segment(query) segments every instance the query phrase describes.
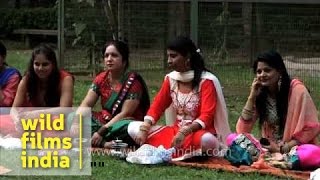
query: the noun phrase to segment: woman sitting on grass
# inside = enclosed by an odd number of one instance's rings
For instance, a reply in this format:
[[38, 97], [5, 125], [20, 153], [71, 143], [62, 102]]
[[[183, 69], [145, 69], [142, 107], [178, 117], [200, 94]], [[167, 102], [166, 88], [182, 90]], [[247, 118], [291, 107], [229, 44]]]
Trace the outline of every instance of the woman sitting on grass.
[[[149, 95], [144, 81], [140, 75], [134, 72], [128, 72], [127, 70], [129, 66], [129, 48], [127, 43], [118, 40], [114, 40], [107, 43], [103, 49], [104, 63], [106, 70], [96, 76], [86, 96], [79, 107], [94, 107], [100, 96], [102, 110], [99, 112], [93, 112], [91, 121], [92, 131], [92, 138], [91, 142], [93, 147], [109, 147], [117, 137], [127, 143], [132, 144], [132, 141], [125, 130], [121, 131], [121, 127], [125, 127], [132, 120], [138, 120], [142, 121], [145, 114], [149, 106]], [[79, 132], [79, 121], [74, 119], [71, 128], [71, 133], [75, 135]], [[118, 129], [114, 133], [112, 129]], [[79, 114], [81, 110], [80, 110], [75, 113]]]
[[[16, 96], [14, 100], [13, 107], [11, 111], [14, 120], [13, 122], [11, 116], [2, 117], [0, 131], [2, 133], [16, 133], [15, 129], [16, 129], [21, 130], [20, 116], [21, 116], [20, 112], [19, 107], [72, 107], [73, 95], [73, 90], [74, 80], [72, 76], [67, 72], [58, 68], [56, 56], [54, 50], [46, 44], [41, 44], [33, 50], [30, 62], [27, 70], [25, 75], [19, 84]], [[33, 115], [39, 117], [39, 113], [35, 111]], [[28, 113], [31, 117], [33, 113], [29, 112]], [[15, 123], [17, 126], [15, 128]]]
[[[282, 58], [279, 53], [272, 51], [268, 51], [258, 56], [253, 66], [253, 70], [256, 76], [252, 82], [250, 94], [239, 119], [236, 126], [237, 133], [251, 133], [253, 126], [258, 118], [259, 125], [261, 132], [261, 137], [264, 138], [261, 142], [268, 151], [272, 153], [276, 152], [287, 153], [298, 145], [297, 152], [302, 153], [305, 159], [301, 159], [300, 165], [304, 166], [310, 163], [318, 161], [319, 167], [320, 159], [318, 153], [320, 153], [320, 147], [315, 146], [317, 143], [317, 137], [320, 132], [320, 127], [317, 110], [311, 97], [308, 90], [300, 80], [296, 79], [291, 79], [287, 71]], [[306, 158], [309, 162], [304, 165]]]
[[[147, 143], [157, 147], [162, 144], [166, 149], [173, 147], [176, 149], [175, 158], [183, 159], [189, 156], [197, 155], [197, 153], [203, 153], [213, 156], [218, 156], [220, 147], [225, 141], [226, 135], [230, 133], [225, 102], [221, 87], [219, 81], [210, 71], [205, 68], [204, 61], [192, 40], [186, 37], [179, 37], [169, 43], [167, 48], [168, 64], [174, 71], [166, 75], [161, 88], [144, 118], [144, 122], [132, 122], [127, 129], [132, 138], [139, 144]], [[155, 125], [162, 114], [168, 108], [168, 117], [173, 121], [173, 125], [161, 126]]]
[[[21, 79], [21, 76], [18, 70], [12, 67], [10, 67], [6, 64], [5, 60], [6, 58], [7, 52], [6, 48], [2, 42], [0, 40], [0, 108], [3, 107], [11, 107], [15, 97], [20, 79]], [[1, 110], [1, 114], [4, 114], [5, 112]]]

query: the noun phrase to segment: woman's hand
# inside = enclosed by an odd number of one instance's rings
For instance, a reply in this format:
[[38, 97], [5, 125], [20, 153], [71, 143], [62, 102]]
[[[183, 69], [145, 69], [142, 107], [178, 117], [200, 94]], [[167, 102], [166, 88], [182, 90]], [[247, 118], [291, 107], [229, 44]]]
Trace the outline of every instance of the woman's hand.
[[142, 145], [146, 142], [148, 134], [148, 132], [146, 131], [142, 131], [140, 130], [137, 135], [135, 139], [134, 139], [137, 144]]
[[188, 126], [184, 126], [180, 128], [178, 132], [174, 137], [172, 141], [171, 147], [175, 147], [177, 148], [181, 147], [182, 144], [185, 138], [185, 137], [194, 132], [200, 129], [201, 129], [201, 125], [197, 123], [192, 123], [192, 124]]
[[262, 145], [262, 147], [266, 149], [270, 152], [273, 153], [280, 152], [280, 145], [276, 144], [274, 141], [270, 141], [270, 144], [268, 145]]
[[177, 148], [181, 147], [182, 144], [185, 138], [185, 135], [183, 133], [179, 132], [174, 136], [171, 146], [171, 147], [175, 147]]
[[103, 138], [99, 133], [95, 132], [92, 136], [91, 142], [93, 146], [98, 147], [101, 145]]
[[280, 146], [280, 152], [284, 154], [285, 153], [289, 153], [291, 149], [295, 146], [299, 144], [299, 143], [298, 141], [293, 139], [294, 140], [292, 140], [288, 142], [283, 142]]
[[148, 122], [143, 122], [139, 127], [139, 131], [135, 138], [136, 139], [134, 139], [137, 144], [142, 145], [146, 142], [149, 130], [151, 129], [151, 123], [147, 121]]
[[78, 123], [72, 123], [70, 130], [70, 134], [72, 138], [73, 137], [78, 136], [79, 132], [79, 128], [80, 130], [79, 125]]
[[254, 98], [258, 95], [260, 87], [261, 87], [261, 83], [258, 78], [254, 78], [253, 83], [252, 81], [251, 89], [249, 97], [256, 99]]

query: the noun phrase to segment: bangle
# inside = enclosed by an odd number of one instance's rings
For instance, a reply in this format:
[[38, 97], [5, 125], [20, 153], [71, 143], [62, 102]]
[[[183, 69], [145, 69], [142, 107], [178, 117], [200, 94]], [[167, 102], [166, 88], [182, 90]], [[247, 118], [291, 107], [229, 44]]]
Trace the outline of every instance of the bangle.
[[246, 109], [248, 108], [243, 108], [242, 113], [244, 113], [248, 115], [253, 115], [254, 111], [252, 110]]
[[243, 119], [247, 120], [251, 119], [254, 113], [254, 111], [252, 110], [246, 109], [248, 108], [243, 108], [241, 116]]
[[104, 126], [102, 126], [97, 132], [100, 136], [104, 136], [106, 134], [108, 130], [109, 129]]

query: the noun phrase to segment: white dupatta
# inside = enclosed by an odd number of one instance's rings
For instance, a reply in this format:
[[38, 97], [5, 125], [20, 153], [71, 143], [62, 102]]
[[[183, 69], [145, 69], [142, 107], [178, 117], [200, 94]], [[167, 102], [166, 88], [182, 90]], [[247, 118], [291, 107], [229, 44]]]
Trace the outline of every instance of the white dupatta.
[[[226, 139], [227, 137], [231, 132], [228, 121], [228, 117], [226, 105], [220, 83], [216, 76], [209, 72], [203, 72], [201, 76], [202, 79], [206, 79], [211, 80], [214, 84], [216, 90], [217, 96], [217, 101], [216, 110], [213, 121], [216, 132], [218, 136], [218, 139], [224, 144], [226, 144]], [[193, 79], [194, 75], [194, 71], [191, 71], [193, 70], [181, 73], [176, 71], [173, 71], [165, 76], [170, 78], [170, 90], [172, 85], [172, 81], [176, 81], [189, 82]], [[171, 105], [166, 109], [165, 114], [166, 124], [168, 125], [172, 125], [176, 119], [176, 113], [171, 103]]]

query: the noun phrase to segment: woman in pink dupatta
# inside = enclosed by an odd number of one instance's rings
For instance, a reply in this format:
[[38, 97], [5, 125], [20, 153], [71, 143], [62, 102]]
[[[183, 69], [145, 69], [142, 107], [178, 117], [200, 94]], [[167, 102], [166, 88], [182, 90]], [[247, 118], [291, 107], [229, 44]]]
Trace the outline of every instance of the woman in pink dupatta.
[[[265, 147], [271, 152], [275, 152], [288, 153], [293, 147], [298, 146], [297, 151], [300, 156], [300, 166], [306, 165], [310, 166], [310, 158], [315, 162], [311, 164], [319, 164], [320, 160], [320, 156], [313, 157], [315, 151], [320, 152], [320, 148], [317, 144], [317, 137], [320, 132], [320, 127], [317, 110], [307, 88], [306, 88], [302, 82], [297, 79], [291, 79], [287, 72], [284, 62], [280, 54], [274, 51], [269, 51], [258, 56], [252, 67], [256, 76], [253, 81], [250, 94], [241, 115], [238, 120], [236, 127], [237, 133], [250, 133], [257, 119], [259, 119], [259, 127], [261, 131], [261, 137], [267, 139], [271, 144]], [[302, 148], [299, 152], [299, 147], [304, 147], [307, 144], [311, 144], [310, 148]]]

